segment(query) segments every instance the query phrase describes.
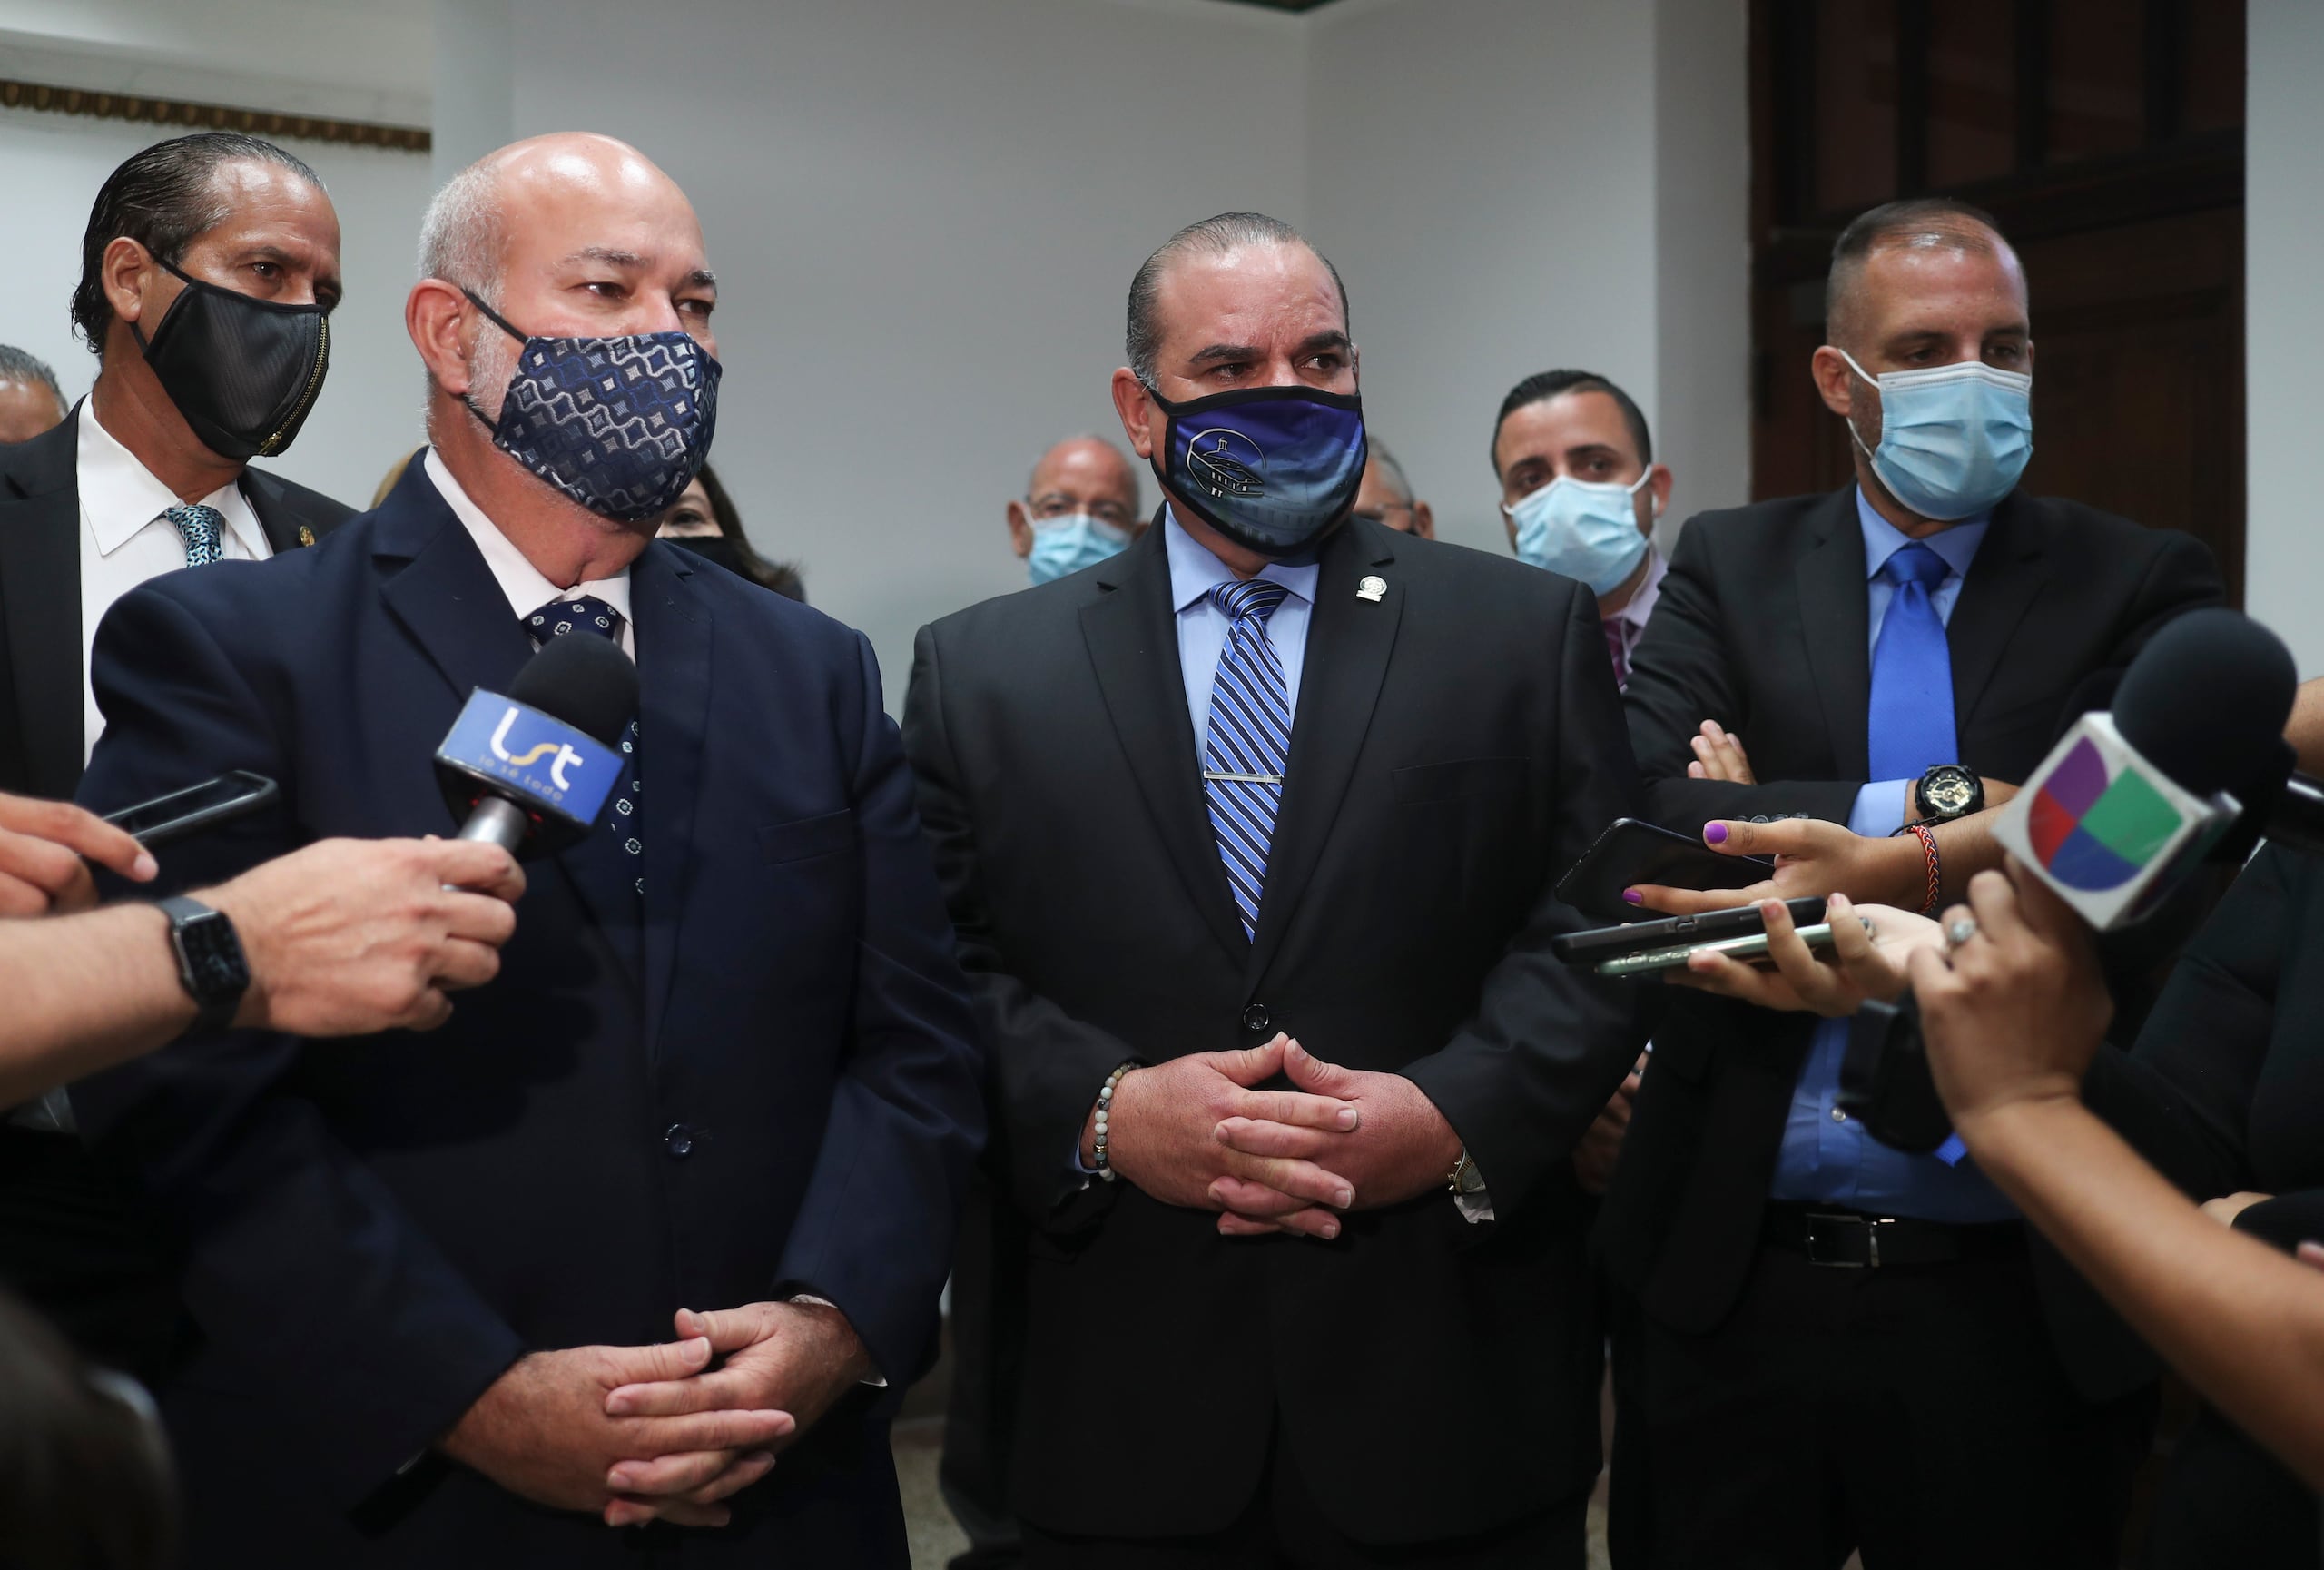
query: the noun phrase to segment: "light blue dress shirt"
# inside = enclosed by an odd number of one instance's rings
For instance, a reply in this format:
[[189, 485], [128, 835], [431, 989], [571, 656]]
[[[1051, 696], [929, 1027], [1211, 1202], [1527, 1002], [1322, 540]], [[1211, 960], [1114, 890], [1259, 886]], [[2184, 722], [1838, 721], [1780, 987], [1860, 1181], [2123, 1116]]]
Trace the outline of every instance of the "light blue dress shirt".
[[[1163, 525], [1178, 641], [1179, 660], [1198, 760], [1206, 746], [1215, 672], [1231, 630], [1231, 618], [1207, 597], [1216, 585], [1234, 580], [1235, 575], [1216, 556], [1188, 535], [1167, 507]], [[1283, 667], [1291, 717], [1295, 724], [1306, 639], [1320, 569], [1317, 564], [1295, 566], [1271, 562], [1257, 576], [1283, 585], [1288, 593], [1265, 624], [1266, 636]]]
[[[1818, 1021], [1789, 1109], [1769, 1196], [1778, 1201], [1829, 1204], [1876, 1214], [1960, 1224], [2013, 1219], [2016, 1210], [1970, 1162], [1952, 1166], [1930, 1155], [1907, 1155], [1874, 1140], [1837, 1106], [1839, 1073], [1849, 1034], [1849, 1020]], [[1878, 574], [1891, 555], [1911, 541], [1875, 510], [1858, 489], [1857, 506], [1866, 559], [1868, 622], [1873, 649], [1894, 590]], [[1949, 572], [1931, 595], [1932, 607], [1947, 625], [1967, 572], [1990, 526], [1989, 513], [1954, 526], [1922, 540], [1946, 563]], [[1886, 837], [1903, 824], [1907, 780], [1870, 783], [1859, 792], [1848, 826], [1858, 834]]]

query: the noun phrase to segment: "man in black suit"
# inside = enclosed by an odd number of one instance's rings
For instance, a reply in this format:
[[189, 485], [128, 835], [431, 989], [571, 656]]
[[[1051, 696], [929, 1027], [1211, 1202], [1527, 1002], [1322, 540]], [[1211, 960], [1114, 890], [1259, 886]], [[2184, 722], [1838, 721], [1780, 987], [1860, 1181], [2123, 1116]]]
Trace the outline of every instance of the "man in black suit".
[[997, 1168], [1033, 1231], [1014, 1491], [1031, 1565], [1580, 1565], [1583, 1504], [1597, 1468], [1594, 1316], [1571, 1150], [1637, 1052], [1625, 1001], [1553, 960], [1551, 935], [1584, 924], [1551, 887], [1608, 821], [1634, 805], [1634, 781], [1594, 601], [1571, 580], [1349, 518], [1366, 457], [1344, 291], [1329, 264], [1276, 220], [1229, 213], [1183, 230], [1142, 266], [1130, 291], [1128, 358], [1112, 390], [1130, 445], [1153, 464], [1167, 499], [1154, 528], [1117, 558], [923, 628], [906, 715], [906, 742], [994, 1060]]
[[[105, 181], [93, 208], [71, 313], [102, 365], [93, 391], [74, 414], [33, 439], [0, 449], [0, 790], [52, 797], [72, 796], [102, 724], [86, 676], [97, 621], [119, 596], [157, 574], [222, 560], [261, 558], [311, 542], [349, 517], [349, 509], [313, 491], [248, 467], [249, 458], [287, 447], [320, 388], [328, 341], [327, 315], [340, 295], [337, 215], [311, 169], [289, 153], [251, 136], [205, 132], [159, 143], [130, 157]], [[165, 1355], [176, 1318], [153, 1246], [128, 1198], [90, 1167], [74, 1137], [71, 1104], [61, 1090], [6, 1114], [0, 1129], [0, 1276], [51, 1315], [86, 1355], [101, 1362], [151, 1372]]]
[[[2030, 446], [2033, 347], [2023, 271], [1990, 218], [1949, 201], [1876, 208], [1848, 227], [1836, 249], [1816, 379], [1856, 444], [1856, 482], [1839, 492], [1699, 516], [1683, 531], [1625, 698], [1653, 816], [1718, 844], [1799, 855], [1764, 892], [1826, 893], [1934, 911], [1996, 856], [1976, 815], [2007, 797], [2049, 748], [2073, 698], [2094, 690], [2171, 617], [2221, 598], [2219, 577], [2199, 542], [2014, 488]], [[1846, 1027], [1682, 993], [1661, 1020], [1602, 1222], [1610, 1268], [1643, 1298], [1656, 1565], [1835, 1565], [1859, 1546], [1867, 1564], [2112, 1565], [2132, 1470], [2146, 1445], [2142, 1402], [2084, 1368], [2078, 1387], [2043, 1324], [2017, 1213], [1971, 1164], [1901, 1154], [1870, 1140], [1835, 1101]], [[1717, 726], [1748, 744], [1749, 784], [1706, 765], [1692, 744]], [[1739, 898], [1646, 890], [1648, 906], [1698, 909]]]
[[715, 412], [714, 286], [691, 204], [640, 153], [608, 138], [561, 134], [514, 144], [455, 177], [430, 206], [406, 320], [428, 371], [430, 448], [385, 502], [315, 551], [165, 578], [122, 599], [100, 633], [96, 676], [110, 722], [81, 794], [100, 808], [230, 767], [280, 778], [281, 807], [177, 848], [162, 878], [203, 880], [320, 836], [441, 834], [450, 824], [429, 760], [473, 690], [504, 691], [540, 643], [600, 636], [636, 661], [640, 694], [603, 826], [534, 867], [499, 973], [427, 1039], [393, 1034], [314, 1050], [280, 1032], [207, 1032], [74, 1088], [93, 1148], [134, 1170], [166, 1219], [196, 1338], [156, 1388], [182, 1461], [194, 1565], [624, 1565], [642, 1549], [695, 1564], [893, 1566], [908, 1562], [886, 1431], [891, 1401], [930, 1362], [960, 1188], [983, 1133], [973, 1018], [874, 660], [862, 635], [653, 537], [707, 454]]

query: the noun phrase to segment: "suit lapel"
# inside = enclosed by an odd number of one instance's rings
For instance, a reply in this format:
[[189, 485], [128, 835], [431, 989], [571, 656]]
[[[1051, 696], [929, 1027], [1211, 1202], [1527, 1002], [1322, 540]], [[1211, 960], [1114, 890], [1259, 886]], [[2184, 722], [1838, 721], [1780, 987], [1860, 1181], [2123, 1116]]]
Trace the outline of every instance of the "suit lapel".
[[1196, 908], [1220, 943], [1237, 960], [1248, 951], [1208, 821], [1199, 777], [1200, 771], [1179, 663], [1169, 570], [1159, 515], [1142, 538], [1101, 571], [1102, 597], [1083, 608], [1080, 617], [1086, 647], [1113, 726], [1141, 797]]
[[1996, 672], [2014, 635], [2030, 609], [2045, 579], [2039, 562], [2044, 552], [2034, 509], [2040, 504], [2014, 490], [1997, 508], [1967, 575], [1947, 625], [1947, 642], [1951, 651], [1957, 732], [1965, 733], [1967, 723]]
[[273, 478], [246, 467], [238, 486], [276, 555], [312, 544], [325, 529], [298, 508]]
[[[414, 465], [380, 509], [373, 557], [387, 579], [381, 592], [388, 607], [440, 673], [454, 696], [463, 704], [477, 688], [502, 693], [534, 650], [497, 581], [466, 529], [420, 467]], [[576, 868], [578, 859], [616, 854], [603, 826], [581, 844], [551, 859], [609, 937], [609, 946], [636, 980], [638, 959], [629, 940], [637, 929], [634, 885], [601, 867]]]
[[1866, 560], [1862, 532], [1856, 511], [1854, 485], [1833, 494], [1809, 516], [1807, 541], [1794, 568], [1800, 621], [1810, 672], [1820, 702], [1839, 778], [1861, 778], [1868, 767], [1867, 716], [1870, 666]]
[[649, 1059], [657, 1053], [658, 1035], [671, 993], [694, 824], [714, 676], [714, 620], [707, 600], [691, 583], [691, 569], [676, 548], [655, 542], [633, 565], [631, 590], [641, 676], [640, 767], [655, 785], [640, 793], [644, 825], [645, 1032]]
[[[1345, 795], [1384, 678], [1404, 603], [1403, 583], [1393, 570], [1393, 533], [1370, 523], [1350, 522], [1324, 550], [1308, 632], [1283, 798], [1268, 852], [1266, 876], [1246, 978], [1255, 987], [1262, 978], [1301, 902]], [[1380, 599], [1358, 598], [1359, 579], [1376, 575], [1385, 585]]]
[[9, 665], [25, 755], [23, 787], [39, 795], [72, 796], [84, 768], [85, 748], [80, 554], [81, 526], [75, 479], [78, 410], [74, 418], [6, 453], [5, 490], [0, 492], [0, 612], [5, 612]]

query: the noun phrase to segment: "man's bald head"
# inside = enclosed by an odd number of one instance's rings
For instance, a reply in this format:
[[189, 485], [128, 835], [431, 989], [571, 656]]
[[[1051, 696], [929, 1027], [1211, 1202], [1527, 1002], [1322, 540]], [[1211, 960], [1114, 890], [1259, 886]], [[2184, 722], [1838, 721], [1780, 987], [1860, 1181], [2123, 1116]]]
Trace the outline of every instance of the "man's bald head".
[[1835, 244], [1825, 293], [1827, 341], [1852, 351], [1863, 342], [1868, 326], [1866, 297], [1867, 267], [1874, 258], [1890, 253], [1920, 254], [1941, 252], [1990, 259], [2015, 275], [2023, 290], [2023, 273], [2019, 262], [1991, 215], [1966, 202], [1945, 198], [1917, 198], [1885, 203], [1860, 215], [1845, 229]]
[[556, 133], [519, 141], [488, 154], [455, 175], [433, 198], [423, 221], [419, 258], [419, 277], [441, 279], [473, 291], [488, 303], [498, 304], [508, 257], [508, 240], [544, 218], [559, 224], [591, 208], [612, 212], [646, 211], [682, 218], [679, 237], [701, 247], [700, 229], [690, 203], [673, 180], [636, 149], [616, 139], [594, 133]]
[[1030, 554], [1036, 526], [1051, 519], [1084, 514], [1134, 536], [1143, 531], [1144, 521], [1139, 512], [1139, 482], [1136, 469], [1117, 446], [1095, 436], [1082, 435], [1060, 440], [1043, 454], [1029, 474], [1025, 499], [1007, 504], [1006, 516], [1015, 551], [1020, 558]]

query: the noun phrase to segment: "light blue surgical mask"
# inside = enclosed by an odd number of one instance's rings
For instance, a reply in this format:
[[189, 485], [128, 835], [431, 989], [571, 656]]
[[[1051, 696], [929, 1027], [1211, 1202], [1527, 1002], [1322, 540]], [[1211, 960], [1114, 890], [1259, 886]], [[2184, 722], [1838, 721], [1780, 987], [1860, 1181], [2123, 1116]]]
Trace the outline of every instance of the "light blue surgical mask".
[[1038, 586], [1112, 558], [1126, 547], [1130, 538], [1127, 530], [1085, 513], [1034, 520], [1032, 543], [1029, 555], [1030, 583]]
[[1634, 499], [1652, 476], [1650, 466], [1635, 484], [1582, 482], [1565, 476], [1557, 479], [1502, 509], [1515, 526], [1516, 556], [1530, 564], [1581, 580], [1600, 597], [1620, 587], [1635, 570], [1650, 545], [1637, 523]]
[[1877, 450], [1867, 449], [1849, 420], [1850, 434], [1890, 493], [1906, 508], [1925, 518], [1953, 522], [1987, 512], [2014, 488], [2033, 452], [2029, 374], [2008, 371], [1975, 360], [1870, 377], [1843, 351], [1838, 351], [1856, 375], [1878, 388], [1883, 430]]

